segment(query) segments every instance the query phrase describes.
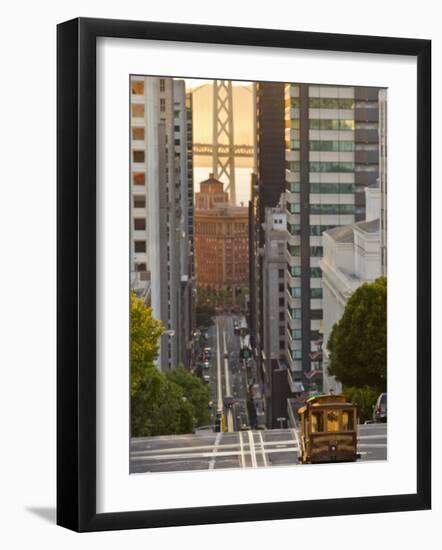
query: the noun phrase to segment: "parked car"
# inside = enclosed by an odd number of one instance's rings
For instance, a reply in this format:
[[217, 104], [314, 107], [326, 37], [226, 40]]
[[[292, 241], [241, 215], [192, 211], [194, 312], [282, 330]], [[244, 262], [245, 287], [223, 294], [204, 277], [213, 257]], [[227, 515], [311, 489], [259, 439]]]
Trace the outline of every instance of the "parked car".
[[387, 422], [387, 393], [381, 393], [378, 398], [374, 406], [373, 413], [373, 421], [376, 423]]
[[209, 374], [203, 374], [203, 381], [206, 383], [210, 383], [211, 378]]

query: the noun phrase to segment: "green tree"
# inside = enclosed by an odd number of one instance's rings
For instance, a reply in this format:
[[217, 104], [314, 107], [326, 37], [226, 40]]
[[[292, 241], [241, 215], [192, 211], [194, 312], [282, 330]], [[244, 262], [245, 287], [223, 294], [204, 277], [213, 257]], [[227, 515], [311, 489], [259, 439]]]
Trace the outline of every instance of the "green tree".
[[193, 406], [193, 412], [197, 426], [207, 425], [210, 421], [210, 412], [208, 408], [208, 404], [210, 400], [210, 388], [202, 382], [200, 378], [191, 373], [182, 365], [177, 368], [173, 369], [167, 373], [167, 376], [170, 381], [176, 384], [181, 388], [186, 399]]
[[379, 394], [378, 391], [371, 387], [366, 386], [362, 388], [350, 387], [344, 387], [343, 392], [349, 402], [354, 403], [357, 407], [357, 412], [360, 423], [363, 423], [367, 420], [372, 420], [373, 408]]
[[131, 293], [131, 433], [133, 437], [189, 433], [193, 432], [195, 427], [194, 414], [194, 407], [187, 399], [182, 388], [157, 369], [155, 362], [158, 356], [159, 346], [159, 339], [163, 331], [163, 326], [161, 322], [153, 318], [151, 309], [144, 304], [143, 300], [136, 297], [134, 293]]
[[386, 390], [386, 362], [387, 340], [386, 328], [387, 316], [387, 285], [385, 277], [381, 277], [372, 283], [366, 283], [360, 286], [353, 294], [348, 301], [342, 318], [333, 327], [328, 343], [330, 358], [329, 374], [333, 375], [345, 386], [359, 388], [369, 386], [379, 393]]
[[154, 367], [155, 361], [158, 357], [159, 347], [159, 339], [164, 329], [162, 322], [155, 319], [152, 315], [152, 309], [146, 306], [143, 300], [136, 297], [135, 293], [131, 291], [130, 302], [131, 309], [130, 324], [130, 338], [131, 350], [130, 354], [131, 368], [131, 394], [132, 396], [137, 392], [145, 373], [149, 367]]
[[132, 437], [139, 437], [190, 433], [194, 432], [194, 413], [193, 406], [186, 400], [182, 389], [171, 381], [163, 374], [155, 368], [149, 368], [144, 377], [138, 390], [131, 400]]

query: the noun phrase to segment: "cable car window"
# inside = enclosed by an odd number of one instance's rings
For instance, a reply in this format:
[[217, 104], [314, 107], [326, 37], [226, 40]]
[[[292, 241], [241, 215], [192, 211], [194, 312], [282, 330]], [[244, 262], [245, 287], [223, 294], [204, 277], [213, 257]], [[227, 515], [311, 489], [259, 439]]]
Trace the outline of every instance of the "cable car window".
[[335, 411], [329, 411], [326, 413], [327, 417], [327, 421], [326, 419], [327, 425], [327, 432], [335, 432], [339, 431], [339, 416], [337, 412]]
[[323, 413], [321, 412], [315, 412], [311, 413], [311, 432], [322, 432], [324, 431], [323, 420]]
[[343, 411], [342, 414], [342, 430], [345, 431], [351, 431], [354, 429], [353, 422], [353, 411]]

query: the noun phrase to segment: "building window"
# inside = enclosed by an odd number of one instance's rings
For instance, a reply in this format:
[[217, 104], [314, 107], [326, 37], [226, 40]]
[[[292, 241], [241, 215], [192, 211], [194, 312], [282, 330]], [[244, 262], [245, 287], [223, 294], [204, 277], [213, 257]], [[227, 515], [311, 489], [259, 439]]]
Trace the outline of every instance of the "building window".
[[312, 108], [335, 109], [354, 109], [354, 99], [346, 98], [309, 98], [309, 107]]
[[142, 81], [133, 81], [132, 84], [132, 94], [135, 95], [143, 95], [144, 93], [144, 82]]
[[322, 320], [323, 318], [323, 310], [321, 309], [312, 309], [310, 312], [310, 319], [313, 320]]
[[285, 317], [284, 312], [280, 312], [279, 315], [279, 319], [280, 321], [284, 321], [285, 319]]
[[138, 163], [144, 163], [145, 159], [145, 151], [143, 150], [134, 150], [133, 153], [133, 162]]
[[293, 350], [292, 354], [292, 358], [296, 360], [298, 360], [302, 359], [302, 350]]
[[313, 173], [322, 172], [334, 173], [335, 172], [354, 172], [355, 166], [353, 162], [309, 162], [309, 171]]
[[160, 98], [160, 110], [161, 112], [165, 112], [166, 108], [166, 100], [164, 98]]
[[310, 193], [333, 194], [350, 194], [354, 192], [354, 183], [315, 183], [311, 182], [310, 185]]
[[137, 263], [135, 266], [136, 271], [145, 271], [147, 270], [146, 265], [145, 263]]
[[310, 151], [321, 151], [344, 152], [350, 152], [354, 151], [354, 141], [343, 141], [335, 140], [337, 141], [314, 140], [309, 141]]
[[301, 207], [300, 203], [288, 203], [288, 208], [290, 213], [295, 214], [300, 213], [301, 211]]
[[286, 169], [293, 172], [299, 172], [300, 170], [300, 161], [286, 161]]
[[322, 273], [321, 268], [317, 267], [311, 267], [310, 270], [310, 278], [320, 278], [322, 277]]
[[313, 299], [322, 299], [323, 295], [323, 291], [322, 288], [311, 288], [310, 291], [310, 297]]
[[279, 328], [279, 334], [280, 336], [284, 336], [285, 330], [286, 329], [282, 326], [280, 327]]
[[284, 278], [284, 269], [279, 269], [278, 272], [278, 277], [281, 278], [279, 279]]
[[144, 117], [144, 104], [135, 103], [137, 104], [132, 104], [132, 116], [137, 118]]
[[285, 342], [284, 340], [280, 340], [279, 343], [279, 348], [280, 350], [285, 349]]
[[284, 290], [284, 283], [279, 283], [278, 288], [279, 292], [283, 292]]
[[279, 298], [279, 305], [280, 307], [284, 307], [285, 303], [283, 296], [282, 298]]
[[146, 252], [146, 241], [142, 240], [144, 241], [135, 241], [134, 246], [136, 254], [137, 253], [142, 253]]
[[290, 224], [290, 222], [287, 226], [289, 231], [291, 235], [297, 236], [300, 235], [301, 231], [301, 227], [300, 224]]
[[301, 186], [300, 182], [292, 182], [288, 183], [288, 190], [293, 193], [300, 193], [300, 190]]
[[309, 125], [310, 129], [331, 130], [355, 130], [355, 123], [353, 119], [309, 119]]
[[133, 204], [134, 208], [145, 208], [146, 204], [146, 197], [143, 195], [135, 195], [133, 200]]
[[145, 172], [134, 172], [133, 175], [133, 184], [136, 185], [145, 185]]
[[346, 215], [355, 213], [355, 208], [354, 204], [310, 204], [310, 214], [339, 215]]
[[145, 230], [146, 228], [146, 219], [144, 218], [135, 218], [134, 221], [134, 229], [137, 230]]
[[145, 131], [144, 127], [133, 127], [132, 130], [132, 138], [135, 140], [144, 140], [145, 135]]
[[301, 252], [301, 247], [296, 245], [291, 245], [287, 244], [287, 250], [289, 251], [290, 255], [295, 257], [300, 256]]
[[323, 255], [323, 247], [321, 246], [311, 246], [310, 249], [310, 256], [317, 257], [322, 257]]
[[300, 150], [300, 141], [298, 140], [287, 140], [285, 143], [285, 145], [286, 149], [293, 150]]
[[179, 146], [180, 144], [180, 139], [175, 139], [174, 142], [175, 146]]
[[299, 266], [289, 266], [288, 269], [289, 274], [293, 277], [300, 277], [301, 275], [301, 267]]
[[292, 297], [296, 298], [300, 298], [301, 296], [301, 288], [299, 287], [288, 287], [289, 292]]
[[165, 79], [160, 79], [160, 92], [165, 92]]
[[289, 309], [291, 317], [294, 319], [301, 319], [301, 309], [299, 308], [291, 308]]
[[292, 337], [295, 340], [301, 340], [302, 338], [302, 330], [300, 329], [294, 329], [291, 331]]

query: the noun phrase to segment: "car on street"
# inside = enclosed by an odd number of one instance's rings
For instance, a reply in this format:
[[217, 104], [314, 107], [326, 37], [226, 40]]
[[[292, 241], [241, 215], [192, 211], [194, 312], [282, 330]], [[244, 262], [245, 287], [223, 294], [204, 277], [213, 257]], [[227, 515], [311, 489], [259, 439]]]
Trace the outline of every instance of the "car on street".
[[203, 374], [203, 380], [205, 383], [209, 383], [211, 379], [210, 375], [208, 374]]
[[378, 398], [374, 406], [373, 413], [373, 422], [378, 423], [387, 422], [387, 393], [381, 393]]
[[205, 361], [202, 366], [203, 366], [204, 369], [209, 369], [210, 367], [210, 363], [207, 361]]

